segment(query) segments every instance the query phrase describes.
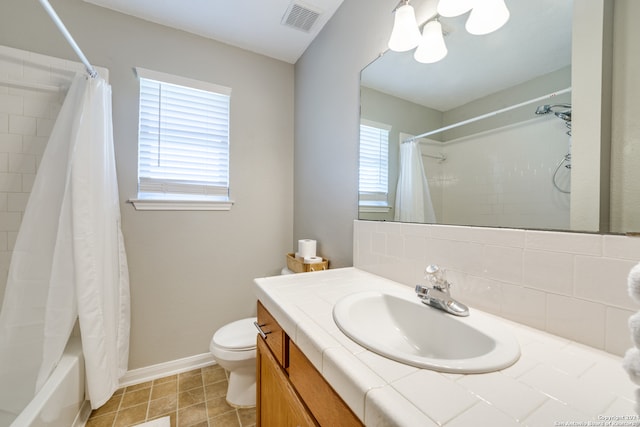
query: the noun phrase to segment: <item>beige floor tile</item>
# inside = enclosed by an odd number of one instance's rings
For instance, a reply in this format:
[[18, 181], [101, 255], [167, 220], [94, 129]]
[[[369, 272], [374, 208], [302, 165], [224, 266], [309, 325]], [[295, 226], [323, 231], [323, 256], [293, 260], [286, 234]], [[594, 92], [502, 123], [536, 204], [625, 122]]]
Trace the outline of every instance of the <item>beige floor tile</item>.
[[225, 380], [205, 385], [205, 395], [207, 400], [217, 397], [225, 396], [227, 392], [228, 386], [228, 382]]
[[245, 427], [252, 426], [256, 424], [256, 412], [255, 408], [246, 408], [242, 409], [237, 410], [240, 421], [242, 426]]
[[121, 410], [117, 413], [114, 424], [114, 427], [125, 427], [133, 425], [137, 423], [141, 423], [145, 421], [147, 410], [147, 403], [146, 403], [124, 409]]
[[125, 392], [133, 391], [142, 389], [146, 388], [150, 388], [152, 384], [152, 381], [148, 381], [143, 383], [137, 384], [131, 386], [127, 386], [125, 390]]
[[177, 381], [178, 375], [173, 375], [169, 376], [153, 380], [153, 385], [160, 384], [173, 381]]
[[178, 374], [178, 378], [186, 378], [191, 376], [200, 375], [202, 371], [201, 368], [197, 368], [197, 369], [192, 370]]
[[230, 411], [235, 411], [235, 409], [228, 404], [225, 397], [219, 397], [211, 399], [206, 401], [209, 418], [214, 417]]
[[195, 388], [199, 387], [203, 387], [202, 375], [198, 374], [199, 375], [184, 376], [186, 377], [179, 376], [178, 381], [178, 388], [179, 392], [186, 391]]
[[146, 404], [149, 400], [151, 388], [145, 388], [132, 391], [126, 390], [122, 398], [122, 401], [120, 407], [121, 409], [139, 405], [140, 404], [144, 403]]
[[153, 400], [167, 396], [173, 394], [173, 395], [177, 394], [177, 380], [173, 380], [175, 381], [166, 382], [153, 385], [151, 391], [151, 400]]
[[224, 369], [218, 365], [215, 365], [203, 368], [202, 369], [202, 374], [205, 385], [212, 383], [218, 382], [227, 379], [226, 374]]
[[182, 392], [178, 393], [178, 405], [179, 409], [180, 409], [200, 403], [204, 402], [205, 400], [204, 388], [202, 387], [192, 389]]
[[149, 402], [148, 415], [146, 416], [150, 419], [157, 418], [161, 415], [166, 415], [177, 411], [177, 394], [172, 394]]
[[207, 420], [207, 410], [204, 402], [202, 403], [178, 410], [177, 423], [177, 427], [189, 427], [193, 425]]
[[218, 416], [209, 418], [209, 423], [210, 427], [241, 427], [236, 411], [232, 411]]
[[112, 427], [114, 420], [116, 416], [116, 412], [112, 412], [104, 415], [99, 416], [95, 416], [92, 415], [84, 427]]

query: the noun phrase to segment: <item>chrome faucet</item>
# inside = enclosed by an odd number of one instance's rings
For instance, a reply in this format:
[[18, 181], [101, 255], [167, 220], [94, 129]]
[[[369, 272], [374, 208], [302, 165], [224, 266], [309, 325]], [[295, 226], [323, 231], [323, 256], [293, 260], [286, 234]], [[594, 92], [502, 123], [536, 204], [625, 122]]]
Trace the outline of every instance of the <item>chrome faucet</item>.
[[437, 265], [428, 265], [425, 270], [425, 278], [432, 284], [431, 288], [421, 285], [416, 285], [415, 292], [424, 304], [437, 308], [454, 315], [461, 316], [469, 316], [469, 310], [467, 306], [457, 301], [451, 297], [450, 292], [451, 283], [447, 281], [444, 275], [444, 270], [440, 269]]

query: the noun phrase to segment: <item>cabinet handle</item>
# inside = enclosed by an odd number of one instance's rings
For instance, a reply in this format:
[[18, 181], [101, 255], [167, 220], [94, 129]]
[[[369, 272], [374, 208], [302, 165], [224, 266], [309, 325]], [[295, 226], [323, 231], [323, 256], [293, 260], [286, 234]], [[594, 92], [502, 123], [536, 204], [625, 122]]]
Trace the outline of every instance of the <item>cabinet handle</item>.
[[267, 338], [267, 334], [269, 334], [272, 332], [270, 331], [266, 331], [266, 332], [262, 330], [262, 326], [266, 326], [266, 324], [259, 325], [257, 321], [254, 321], [253, 323], [262, 338], [265, 339]]

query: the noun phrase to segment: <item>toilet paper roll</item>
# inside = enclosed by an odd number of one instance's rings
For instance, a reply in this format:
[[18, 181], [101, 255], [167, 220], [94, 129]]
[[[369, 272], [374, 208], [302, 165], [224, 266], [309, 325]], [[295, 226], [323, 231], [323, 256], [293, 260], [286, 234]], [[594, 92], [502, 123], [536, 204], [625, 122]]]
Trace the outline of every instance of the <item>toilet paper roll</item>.
[[298, 241], [298, 250], [296, 254], [302, 258], [308, 257], [312, 257], [316, 256], [316, 241], [311, 239], [302, 239]]
[[318, 256], [306, 256], [308, 257], [304, 257], [304, 263], [307, 264], [316, 264], [321, 263], [323, 262], [323, 258]]

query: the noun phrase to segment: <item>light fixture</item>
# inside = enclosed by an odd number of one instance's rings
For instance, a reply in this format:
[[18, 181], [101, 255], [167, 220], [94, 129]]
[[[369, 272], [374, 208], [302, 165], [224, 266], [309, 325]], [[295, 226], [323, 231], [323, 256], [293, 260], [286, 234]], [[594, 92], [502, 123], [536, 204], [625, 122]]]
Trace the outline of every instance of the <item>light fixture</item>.
[[510, 14], [503, 0], [484, 0], [480, 1], [476, 1], [465, 26], [466, 30], [471, 34], [478, 35], [482, 35], [490, 33], [502, 27], [508, 21]]
[[478, 0], [439, 0], [437, 6], [437, 13], [444, 17], [455, 17], [463, 14], [467, 12], [473, 8], [474, 4], [478, 2]]
[[399, 5], [395, 10], [394, 24], [391, 36], [388, 45], [389, 49], [399, 52], [407, 51], [416, 47], [420, 41], [420, 32], [417, 23], [413, 7], [409, 4], [409, 0], [402, 0]]
[[414, 54], [414, 59], [419, 62], [424, 63], [433, 63], [441, 60], [447, 55], [448, 51], [445, 44], [441, 23], [437, 19], [428, 22], [424, 27], [422, 38]]

